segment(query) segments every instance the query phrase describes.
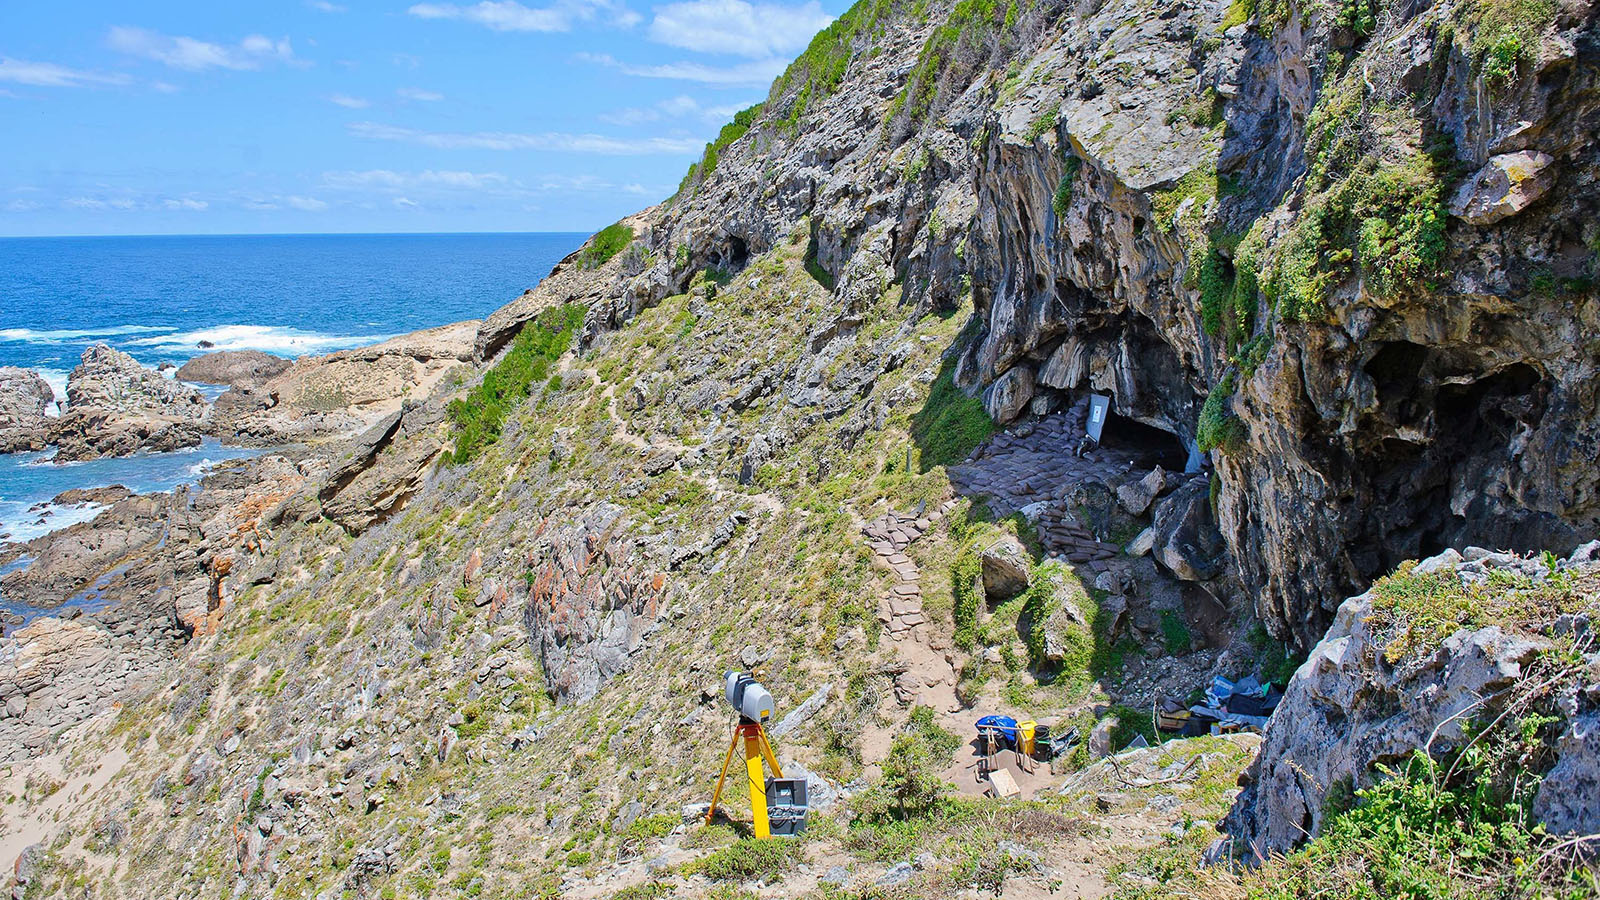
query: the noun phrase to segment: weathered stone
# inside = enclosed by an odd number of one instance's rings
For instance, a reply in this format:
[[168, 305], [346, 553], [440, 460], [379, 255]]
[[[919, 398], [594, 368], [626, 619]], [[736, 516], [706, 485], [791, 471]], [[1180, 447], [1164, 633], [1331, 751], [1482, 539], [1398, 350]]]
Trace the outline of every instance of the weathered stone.
[[1018, 595], [1029, 587], [1031, 575], [1031, 560], [1025, 547], [1015, 538], [1008, 535], [992, 543], [980, 552], [981, 578], [986, 599], [991, 603], [997, 603]]
[[1533, 149], [1494, 156], [1480, 169], [1461, 184], [1450, 205], [1451, 213], [1474, 225], [1492, 225], [1520, 212], [1544, 195], [1555, 182], [1554, 158], [1545, 153]]

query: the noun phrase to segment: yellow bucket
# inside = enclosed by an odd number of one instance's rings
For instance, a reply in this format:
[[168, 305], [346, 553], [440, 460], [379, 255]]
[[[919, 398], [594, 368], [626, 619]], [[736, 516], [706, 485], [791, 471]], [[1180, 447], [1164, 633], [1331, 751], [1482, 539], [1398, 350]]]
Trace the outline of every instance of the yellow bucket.
[[1027, 720], [1018, 722], [1018, 740], [1019, 750], [1023, 755], [1032, 756], [1035, 750], [1035, 739], [1037, 724], [1034, 720]]

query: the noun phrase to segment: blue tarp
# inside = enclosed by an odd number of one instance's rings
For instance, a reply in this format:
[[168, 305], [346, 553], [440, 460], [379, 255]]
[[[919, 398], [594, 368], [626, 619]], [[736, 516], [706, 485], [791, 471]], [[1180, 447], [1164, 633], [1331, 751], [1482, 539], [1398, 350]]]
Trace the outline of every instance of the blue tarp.
[[1014, 744], [1017, 736], [1017, 722], [1013, 717], [992, 715], [983, 717], [977, 721], [976, 726], [981, 736], [987, 730], [997, 730], [1005, 741], [1009, 744]]

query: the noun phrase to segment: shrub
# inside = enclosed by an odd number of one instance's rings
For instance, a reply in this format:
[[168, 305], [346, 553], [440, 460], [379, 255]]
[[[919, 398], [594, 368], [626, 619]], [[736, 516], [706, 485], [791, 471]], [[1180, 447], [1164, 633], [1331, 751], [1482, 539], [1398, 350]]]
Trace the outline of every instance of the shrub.
[[1073, 195], [1073, 189], [1076, 178], [1081, 168], [1082, 160], [1074, 155], [1069, 155], [1064, 162], [1062, 176], [1058, 183], [1052, 204], [1052, 208], [1058, 219], [1063, 218], [1070, 206]]
[[1235, 389], [1235, 375], [1230, 372], [1216, 385], [1208, 396], [1202, 408], [1196, 430], [1196, 440], [1202, 453], [1221, 448], [1226, 452], [1237, 450], [1242, 444], [1247, 434], [1244, 424], [1229, 410], [1229, 401]]
[[587, 269], [598, 268], [624, 250], [633, 242], [634, 233], [631, 227], [618, 223], [614, 223], [598, 232], [591, 238], [589, 243], [578, 256], [577, 263], [580, 268]]
[[981, 443], [993, 434], [996, 427], [980, 400], [967, 395], [954, 385], [953, 364], [947, 363], [933, 384], [924, 405], [912, 416], [911, 435], [921, 453], [921, 471], [926, 472], [938, 465], [952, 465], [962, 461]]
[[581, 304], [566, 304], [545, 311], [523, 327], [504, 356], [465, 397], [452, 400], [446, 408], [454, 430], [453, 461], [459, 464], [470, 461], [484, 448], [497, 440], [506, 416], [527, 397], [531, 386], [548, 378], [551, 366], [571, 345], [573, 336], [582, 325], [585, 310]]
[[775, 880], [794, 858], [796, 845], [787, 840], [746, 838], [719, 849], [685, 867], [685, 874], [701, 874], [712, 880], [724, 881]]
[[1356, 793], [1353, 805], [1333, 804], [1317, 839], [1287, 857], [1274, 859], [1251, 879], [1251, 897], [1274, 900], [1312, 896], [1341, 900], [1371, 897], [1593, 897], [1594, 874], [1580, 863], [1566, 863], [1556, 851], [1558, 842], [1537, 825], [1531, 809], [1544, 770], [1551, 762], [1549, 726], [1557, 719], [1532, 713], [1484, 741], [1482, 735], [1452, 761], [1434, 761], [1419, 749], [1399, 771], [1380, 767], [1383, 780]]
[[934, 723], [932, 708], [920, 707], [914, 710], [905, 730], [893, 739], [887, 758], [882, 763], [882, 789], [895, 802], [897, 819], [919, 818], [937, 810], [948, 787], [941, 773], [960, 744], [958, 737]]

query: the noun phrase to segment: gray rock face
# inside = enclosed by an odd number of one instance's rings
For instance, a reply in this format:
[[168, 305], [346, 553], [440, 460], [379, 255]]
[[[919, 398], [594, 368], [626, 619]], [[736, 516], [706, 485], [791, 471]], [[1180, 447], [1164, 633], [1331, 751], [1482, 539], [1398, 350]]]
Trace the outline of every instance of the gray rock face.
[[[1321, 830], [1326, 792], [1337, 783], [1363, 788], [1381, 776], [1375, 765], [1397, 766], [1423, 747], [1438, 753], [1462, 746], [1472, 722], [1493, 720], [1513, 688], [1534, 676], [1538, 657], [1558, 646], [1549, 636], [1494, 626], [1458, 630], [1427, 656], [1395, 665], [1383, 658], [1389, 637], [1374, 631], [1371, 592], [1344, 601], [1329, 631], [1294, 676], [1267, 729], [1260, 754], [1244, 779], [1249, 782], [1224, 822], [1242, 856], [1258, 858], [1287, 851]], [[1554, 705], [1564, 713], [1563, 734], [1555, 747], [1560, 757], [1535, 799], [1536, 813], [1553, 833], [1592, 833], [1600, 823], [1600, 772], [1594, 699], [1600, 683], [1579, 683]], [[1419, 564], [1420, 572], [1449, 572], [1466, 580], [1483, 580], [1502, 556], [1515, 571], [1530, 564], [1510, 554], [1481, 555], [1475, 563], [1451, 552]], [[1575, 560], [1568, 564], [1581, 573], [1600, 572], [1600, 565]], [[1591, 682], [1600, 654], [1590, 645], [1587, 664]]]
[[46, 445], [49, 420], [46, 413], [54, 399], [50, 385], [34, 371], [16, 367], [0, 367], [0, 452], [41, 449]]
[[980, 553], [981, 575], [985, 597], [990, 604], [998, 603], [1016, 596], [1029, 588], [1031, 565], [1026, 548], [1014, 537], [1006, 536], [987, 547]]
[[192, 358], [177, 370], [176, 377], [180, 381], [227, 386], [258, 385], [287, 370], [293, 365], [294, 361], [255, 350], [224, 350]]
[[559, 700], [586, 701], [597, 694], [603, 682], [630, 667], [632, 656], [664, 610], [666, 574], [648, 569], [633, 560], [630, 546], [617, 532], [622, 509], [602, 502], [573, 523], [553, 527], [548, 520], [539, 526], [544, 550], [530, 562], [531, 582], [522, 616], [531, 649], [540, 657], [551, 693]]
[[58, 446], [57, 461], [78, 461], [111, 456], [124, 456], [140, 450], [165, 451], [197, 445], [201, 439], [209, 407], [199, 392], [143, 366], [128, 354], [102, 344], [89, 347], [68, 377], [66, 412], [51, 425], [51, 441]]
[[1193, 478], [1158, 505], [1153, 518], [1151, 551], [1157, 561], [1182, 580], [1203, 581], [1220, 575], [1226, 560], [1224, 545], [1211, 510], [1208, 481], [1204, 478]]

